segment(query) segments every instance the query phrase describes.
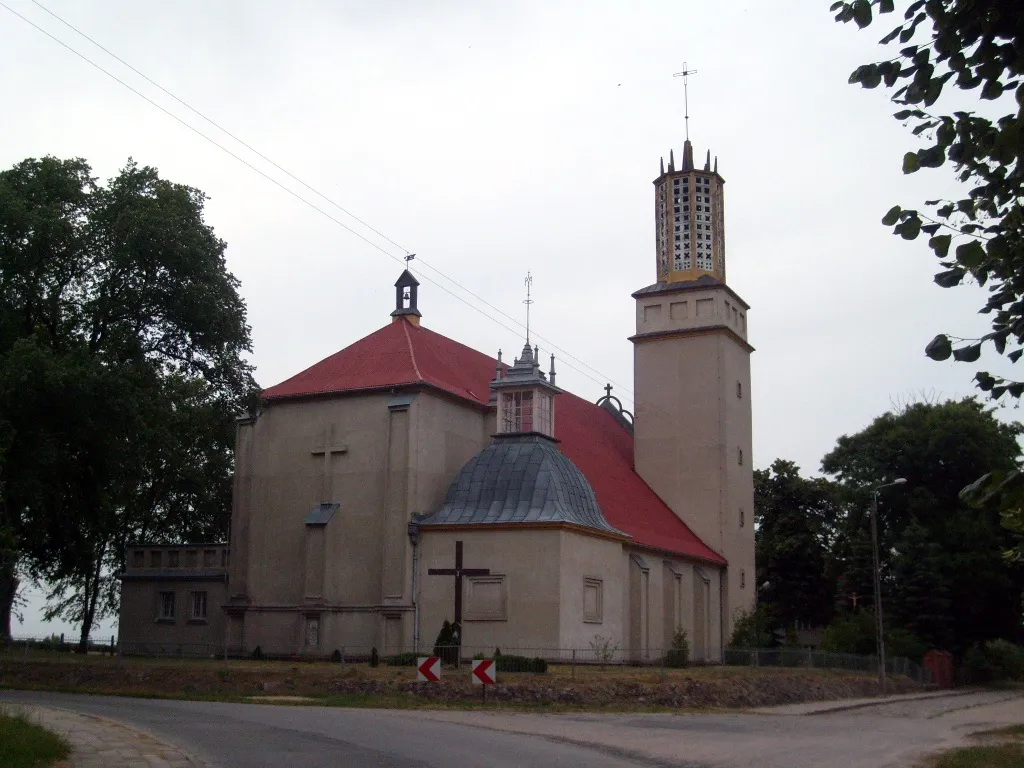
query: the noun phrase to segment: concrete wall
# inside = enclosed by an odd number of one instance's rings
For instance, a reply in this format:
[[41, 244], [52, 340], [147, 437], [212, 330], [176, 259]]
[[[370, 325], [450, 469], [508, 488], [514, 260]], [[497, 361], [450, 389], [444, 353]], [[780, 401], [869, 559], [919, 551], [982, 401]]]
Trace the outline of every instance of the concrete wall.
[[[164, 545], [132, 547], [126, 554], [126, 569], [122, 577], [122, 591], [119, 615], [119, 641], [125, 653], [159, 653], [197, 655], [215, 655], [223, 651], [226, 619], [222, 607], [227, 601], [227, 570], [228, 548], [221, 544], [198, 544], [194, 545]], [[206, 594], [206, 616], [198, 617], [192, 615], [192, 593]], [[174, 617], [162, 616], [160, 594], [171, 591], [174, 595]]]
[[[327, 654], [339, 647], [368, 649], [385, 644], [412, 644], [412, 549], [406, 530], [412, 514], [436, 509], [458, 469], [486, 444], [485, 412], [427, 390], [411, 390], [269, 404], [255, 420], [240, 422], [232, 542], [241, 554], [232, 569], [229, 643], [233, 650], [249, 653], [258, 645], [265, 654]], [[307, 526], [305, 518], [321, 502], [335, 502], [342, 505], [325, 526]], [[325, 446], [336, 450], [325, 458]]]
[[[723, 287], [639, 296], [637, 303], [637, 332], [634, 349], [636, 408], [634, 427], [636, 471], [705, 543], [728, 560], [731, 570], [725, 578], [724, 633], [728, 635], [735, 612], [753, 607], [754, 542], [753, 531], [752, 424], [750, 401], [750, 349], [746, 344], [746, 307]], [[740, 526], [741, 508], [746, 525]], [[742, 571], [746, 585], [740, 587]]]
[[[598, 636], [622, 647], [624, 640], [624, 623], [623, 606], [626, 599], [625, 588], [626, 575], [622, 543], [563, 530], [560, 535], [560, 618], [559, 647], [589, 652]], [[601, 607], [599, 620], [592, 613], [589, 617], [584, 611], [587, 588], [594, 590], [599, 588]]]
[[464, 541], [464, 568], [488, 568], [494, 576], [504, 576], [505, 602], [504, 618], [474, 620], [469, 618], [475, 608], [470, 595], [470, 585], [464, 581], [464, 608], [463, 647], [469, 653], [478, 650], [490, 653], [497, 647], [508, 653], [518, 652], [540, 655], [540, 649], [559, 648], [561, 553], [562, 532], [556, 529], [493, 531], [470, 530], [454, 532], [424, 530], [421, 539], [420, 613], [421, 619], [421, 649], [431, 649], [445, 618], [452, 620], [454, 604], [454, 576], [426, 576], [428, 568], [453, 568], [456, 539]]

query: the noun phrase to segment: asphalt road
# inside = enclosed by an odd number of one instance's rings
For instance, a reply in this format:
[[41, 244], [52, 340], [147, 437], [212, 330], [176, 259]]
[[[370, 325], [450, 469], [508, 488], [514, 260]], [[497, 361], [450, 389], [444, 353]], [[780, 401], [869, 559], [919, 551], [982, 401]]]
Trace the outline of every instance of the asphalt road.
[[589, 748], [541, 737], [492, 731], [473, 726], [432, 721], [396, 711], [154, 700], [68, 694], [2, 691], [0, 700], [62, 708], [112, 718], [150, 732], [218, 768], [413, 768], [542, 767], [633, 768], [665, 763], [624, 757], [607, 747]]
[[148, 700], [67, 694], [0, 691], [0, 700], [62, 708], [113, 718], [154, 734], [218, 768], [327, 768], [358, 766], [464, 768], [480, 766], [586, 766], [590, 768], [623, 768], [627, 766], [729, 766], [733, 768], [881, 768], [916, 765], [922, 755], [963, 743], [970, 733], [1001, 725], [1024, 722], [1024, 701], [1019, 692], [982, 692], [888, 703], [856, 709], [807, 715], [782, 714], [787, 708], [752, 714], [520, 714], [457, 710], [407, 711]]

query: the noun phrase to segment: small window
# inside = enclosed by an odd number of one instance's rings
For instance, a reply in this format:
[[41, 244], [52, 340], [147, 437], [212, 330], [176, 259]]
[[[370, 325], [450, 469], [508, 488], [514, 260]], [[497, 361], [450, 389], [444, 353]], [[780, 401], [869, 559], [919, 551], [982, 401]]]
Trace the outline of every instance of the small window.
[[198, 550], [190, 550], [186, 552], [186, 564], [188, 568], [193, 568], [193, 569], [198, 567]]
[[209, 550], [204, 550], [203, 557], [203, 568], [209, 568], [216, 567], [217, 557], [216, 559], [217, 551], [211, 549]]
[[160, 568], [162, 565], [162, 551], [150, 551], [150, 566], [153, 568]]
[[172, 591], [162, 591], [158, 593], [158, 611], [157, 616], [158, 620], [167, 621], [172, 621], [175, 617], [175, 593]]
[[744, 589], [746, 585], [745, 582], [746, 581], [745, 576], [745, 571], [741, 569], [740, 574], [740, 589]]
[[739, 509], [739, 524], [741, 528], [745, 526], [745, 509], [741, 506]]
[[167, 564], [169, 568], [175, 568], [179, 567], [179, 551], [173, 550], [168, 552], [168, 560]]
[[738, 381], [736, 383], [736, 394], [737, 398], [742, 399], [743, 395], [742, 382]]
[[584, 577], [583, 594], [583, 621], [587, 623], [603, 623], [603, 583], [602, 579], [590, 577]]
[[205, 620], [207, 617], [207, 592], [203, 591], [196, 591], [191, 593], [190, 618], [194, 620]]
[[145, 568], [145, 552], [140, 550], [133, 551], [133, 568]]
[[738, 463], [739, 465], [743, 465], [743, 452], [742, 448], [738, 448]]

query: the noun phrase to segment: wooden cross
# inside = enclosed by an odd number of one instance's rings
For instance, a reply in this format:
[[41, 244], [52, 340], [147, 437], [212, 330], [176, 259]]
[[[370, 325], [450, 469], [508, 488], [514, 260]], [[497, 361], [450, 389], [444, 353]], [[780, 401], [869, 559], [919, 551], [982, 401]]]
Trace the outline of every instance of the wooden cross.
[[332, 501], [329, 497], [332, 493], [332, 487], [330, 479], [330, 467], [333, 454], [342, 454], [347, 453], [348, 449], [347, 445], [332, 445], [334, 429], [332, 424], [331, 428], [325, 428], [325, 432], [323, 446], [319, 448], [314, 448], [310, 453], [314, 456], [323, 456], [324, 463], [323, 470], [323, 474], [322, 501]]
[[455, 595], [454, 620], [459, 632], [459, 640], [461, 645], [462, 601], [462, 577], [467, 576], [483, 576], [490, 575], [490, 569], [472, 569], [463, 567], [463, 541], [455, 541], [455, 568], [428, 568], [428, 575], [445, 576], [455, 576]]

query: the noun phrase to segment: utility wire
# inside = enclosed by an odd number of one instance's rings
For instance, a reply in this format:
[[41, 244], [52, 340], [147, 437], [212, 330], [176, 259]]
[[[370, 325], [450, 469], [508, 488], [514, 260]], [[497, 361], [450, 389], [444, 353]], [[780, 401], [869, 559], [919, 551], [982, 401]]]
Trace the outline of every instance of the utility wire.
[[[74, 48], [35, 23], [0, 0], [0, 5], [14, 15], [193, 132], [312, 209], [330, 220], [394, 261], [402, 263], [404, 258], [395, 255], [288, 187], [259, 168], [173, 113]], [[36, 0], [31, 0], [36, 6], [220, 131], [367, 229], [405, 253], [410, 253], [404, 247], [360, 218], [199, 111]], [[597, 378], [562, 359], [563, 364], [599, 385], [603, 379], [613, 384], [635, 402], [635, 397], [629, 389], [615, 382], [585, 362], [536, 332], [535, 337], [602, 378]], [[521, 328], [525, 328], [522, 322], [492, 304], [424, 260], [419, 259], [419, 263]], [[514, 335], [520, 333], [425, 274], [420, 276]]]

